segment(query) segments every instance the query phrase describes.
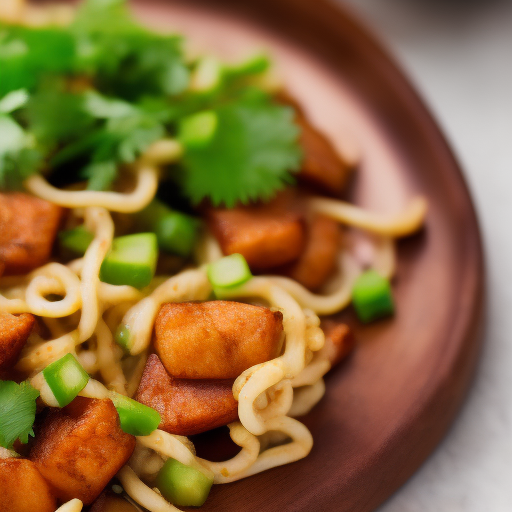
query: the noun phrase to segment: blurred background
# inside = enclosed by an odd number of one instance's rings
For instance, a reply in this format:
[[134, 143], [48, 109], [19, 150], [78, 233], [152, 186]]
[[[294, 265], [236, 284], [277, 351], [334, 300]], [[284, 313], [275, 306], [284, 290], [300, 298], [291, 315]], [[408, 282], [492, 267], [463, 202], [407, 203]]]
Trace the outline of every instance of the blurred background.
[[432, 110], [460, 161], [477, 207], [485, 244], [488, 288], [487, 307], [487, 324], [483, 354], [474, 383], [464, 407], [444, 441], [410, 481], [380, 508], [378, 512], [508, 512], [512, 510], [512, 0], [343, 0], [345, 4], [376, 32], [398, 60]]

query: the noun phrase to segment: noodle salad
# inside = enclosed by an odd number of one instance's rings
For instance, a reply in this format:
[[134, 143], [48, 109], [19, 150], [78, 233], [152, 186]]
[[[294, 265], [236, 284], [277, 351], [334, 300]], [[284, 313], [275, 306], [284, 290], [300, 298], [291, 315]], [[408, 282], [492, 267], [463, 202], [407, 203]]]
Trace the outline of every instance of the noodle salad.
[[[91, 504], [93, 512], [116, 509], [162, 512], [205, 503], [212, 485], [229, 483], [306, 457], [314, 444], [312, 434], [298, 418], [308, 413], [325, 395], [324, 375], [351, 351], [355, 343], [348, 326], [327, 317], [353, 304], [360, 321], [367, 323], [393, 314], [394, 240], [418, 232], [428, 210], [424, 197], [415, 197], [401, 214], [385, 217], [339, 199], [358, 164], [357, 151], [340, 155], [326, 137], [311, 125], [299, 104], [286, 91], [265, 54], [231, 64], [210, 56], [188, 56], [181, 36], [157, 33], [136, 23], [123, 0], [86, 0], [76, 9], [64, 4], [37, 6], [14, 0], [0, 5], [0, 487], [0, 511], [76, 512]], [[225, 427], [239, 451], [223, 462], [207, 460], [192, 442], [204, 432]], [[354, 249], [354, 233], [371, 247], [371, 257], [362, 262]]]

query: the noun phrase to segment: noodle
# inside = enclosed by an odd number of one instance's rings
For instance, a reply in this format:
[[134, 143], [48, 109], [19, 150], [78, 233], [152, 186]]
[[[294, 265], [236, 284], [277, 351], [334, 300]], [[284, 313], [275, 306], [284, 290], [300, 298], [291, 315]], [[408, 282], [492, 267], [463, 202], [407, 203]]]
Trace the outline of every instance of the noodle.
[[100, 284], [99, 273], [102, 262], [108, 251], [112, 242], [114, 231], [114, 224], [107, 210], [101, 208], [91, 207], [86, 209], [85, 216], [85, 222], [87, 227], [91, 228], [95, 233], [95, 237], [87, 249], [83, 259], [83, 265], [81, 273], [81, 288], [83, 307], [78, 330], [80, 341], [85, 341], [91, 336], [95, 329], [98, 319], [99, 312], [98, 295], [98, 289]]
[[366, 211], [349, 203], [344, 202], [337, 200], [317, 197], [309, 200], [309, 205], [312, 211], [328, 216], [341, 223], [369, 231], [376, 234], [389, 237], [401, 237], [409, 235], [417, 231], [423, 223], [427, 209], [427, 201], [422, 197], [417, 197], [413, 199], [405, 211], [397, 215], [391, 216], [387, 216]]
[[137, 172], [137, 183], [133, 191], [129, 193], [107, 192], [86, 190], [80, 191], [67, 191], [58, 189], [52, 186], [41, 175], [33, 175], [24, 182], [24, 187], [36, 196], [61, 206], [69, 208], [88, 207], [101, 207], [112, 211], [128, 213], [136, 212], [148, 205], [155, 195], [158, 185], [158, 172], [155, 167], [147, 165], [141, 165]]
[[179, 510], [168, 502], [159, 494], [143, 483], [129, 466], [125, 466], [118, 472], [117, 476], [124, 488], [127, 494], [139, 504], [151, 512], [179, 512]]
[[83, 503], [78, 499], [72, 499], [57, 509], [56, 512], [79, 512], [81, 511], [83, 507]]

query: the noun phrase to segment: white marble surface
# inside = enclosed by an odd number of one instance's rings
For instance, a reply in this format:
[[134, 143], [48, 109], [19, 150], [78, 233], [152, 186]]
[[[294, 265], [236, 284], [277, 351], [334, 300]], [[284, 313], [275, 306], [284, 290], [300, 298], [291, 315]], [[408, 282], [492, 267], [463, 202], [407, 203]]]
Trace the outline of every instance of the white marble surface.
[[475, 200], [485, 240], [488, 278], [488, 321], [484, 350], [473, 387], [461, 413], [444, 441], [416, 474], [380, 508], [378, 512], [512, 512], [512, 0], [343, 0], [378, 33], [401, 63], [434, 112], [461, 162]]

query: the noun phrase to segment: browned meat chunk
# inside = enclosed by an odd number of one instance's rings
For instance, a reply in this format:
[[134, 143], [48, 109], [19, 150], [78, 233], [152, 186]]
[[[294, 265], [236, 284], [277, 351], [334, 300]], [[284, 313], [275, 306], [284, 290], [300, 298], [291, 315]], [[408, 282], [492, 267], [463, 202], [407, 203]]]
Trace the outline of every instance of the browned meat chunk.
[[336, 263], [339, 247], [341, 233], [336, 222], [329, 218], [322, 216], [318, 216], [313, 219], [308, 227], [308, 236], [305, 249], [297, 261], [289, 265], [276, 269], [276, 273], [281, 273], [297, 281], [311, 290], [316, 290], [322, 286], [332, 274], [336, 267]]
[[187, 436], [200, 433], [233, 422], [238, 418], [237, 407], [237, 402], [233, 397], [232, 390], [233, 380], [190, 380], [176, 379], [169, 375], [157, 355], [153, 354], [148, 359], [135, 399], [159, 412], [162, 420], [158, 428], [170, 433]]
[[52, 494], [48, 484], [31, 461], [19, 458], [0, 459], [0, 511], [5, 512], [54, 512], [57, 507], [56, 500]]
[[332, 367], [334, 367], [347, 357], [355, 347], [356, 342], [351, 330], [346, 324], [340, 323], [333, 320], [324, 320], [321, 325], [322, 328], [325, 334], [325, 344], [322, 350], [322, 354], [331, 362]]
[[140, 510], [123, 498], [109, 490], [104, 490], [98, 498], [91, 507], [89, 512], [137, 512]]
[[0, 194], [0, 259], [5, 265], [5, 274], [23, 274], [40, 266], [48, 261], [62, 215], [63, 211], [60, 207], [41, 199], [22, 193], [10, 193], [8, 194]]
[[352, 172], [352, 165], [344, 161], [328, 139], [310, 123], [300, 105], [287, 93], [283, 92], [278, 95], [278, 100], [283, 103], [292, 106], [296, 112], [295, 122], [301, 127], [300, 144], [304, 153], [301, 171], [299, 177], [305, 183], [313, 186], [323, 192], [338, 196], [343, 190]]
[[260, 204], [245, 206], [239, 206], [232, 209], [211, 208], [206, 212], [210, 228], [219, 242], [224, 255], [239, 253], [243, 255], [252, 269], [261, 271], [267, 269], [293, 261], [298, 258], [303, 249], [305, 242], [305, 229], [303, 215], [299, 210], [300, 206], [293, 192], [288, 190], [281, 193], [273, 200], [265, 204]]
[[249, 367], [269, 360], [277, 356], [280, 348], [282, 329], [282, 314], [263, 307], [228, 301], [172, 303], [163, 305], [156, 319], [154, 347], [166, 369], [173, 377], [184, 379], [234, 379]]
[[35, 317], [29, 314], [12, 315], [8, 313], [0, 312], [0, 371], [8, 371], [16, 362], [21, 350], [26, 342], [35, 322]]
[[58, 498], [64, 502], [76, 497], [86, 504], [91, 504], [98, 496], [109, 481], [126, 462], [133, 452], [135, 445], [135, 438], [121, 430], [117, 412], [111, 400], [99, 400], [77, 397], [72, 403], [63, 409], [50, 411], [36, 437], [29, 456], [43, 476], [50, 484]]

